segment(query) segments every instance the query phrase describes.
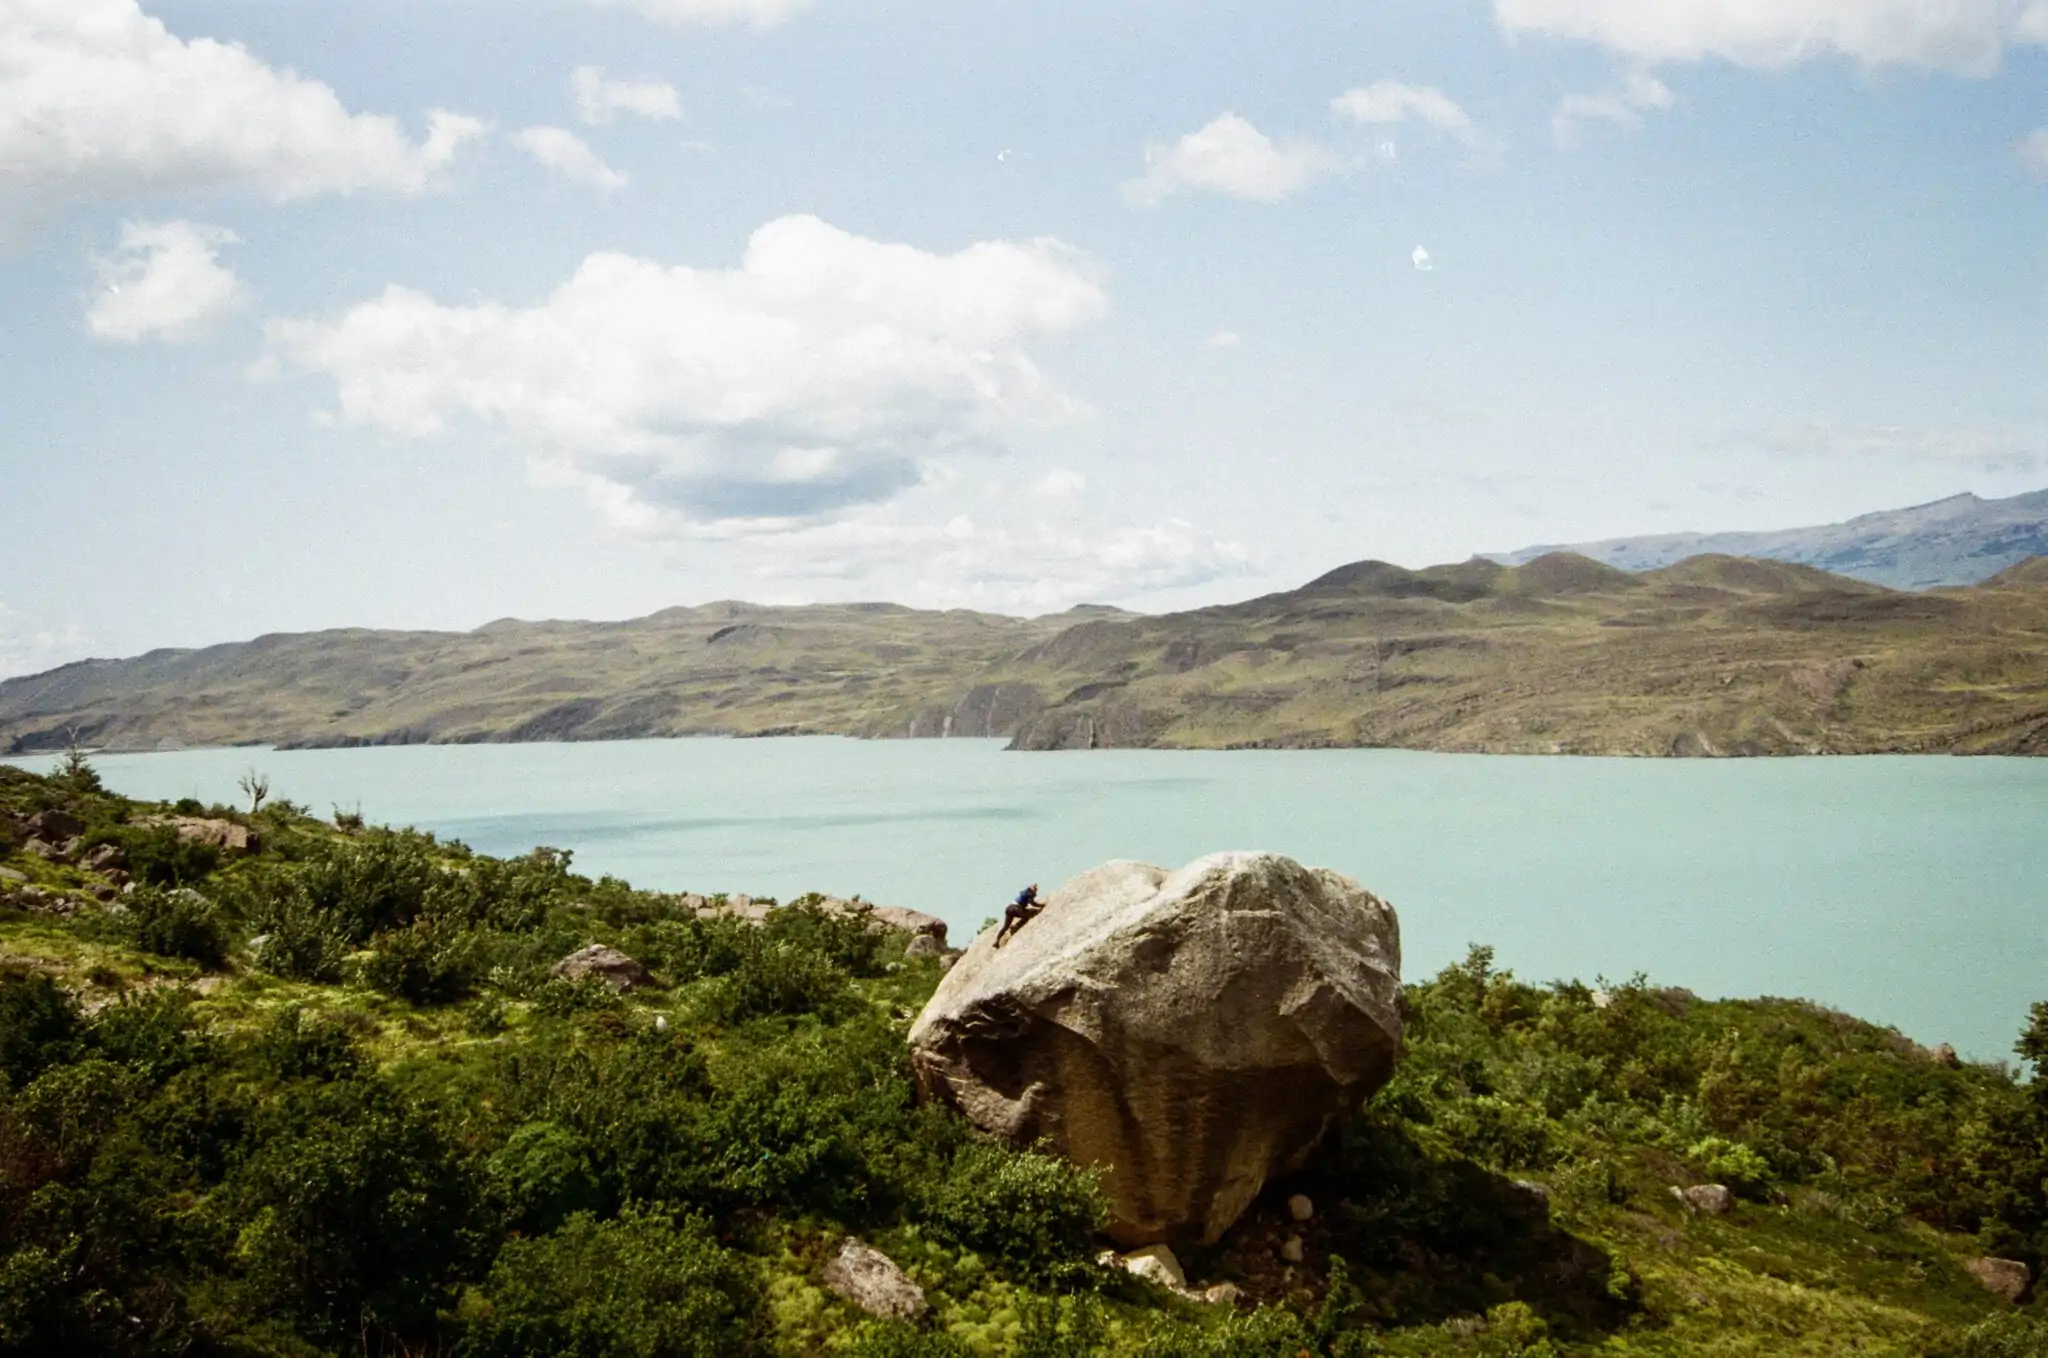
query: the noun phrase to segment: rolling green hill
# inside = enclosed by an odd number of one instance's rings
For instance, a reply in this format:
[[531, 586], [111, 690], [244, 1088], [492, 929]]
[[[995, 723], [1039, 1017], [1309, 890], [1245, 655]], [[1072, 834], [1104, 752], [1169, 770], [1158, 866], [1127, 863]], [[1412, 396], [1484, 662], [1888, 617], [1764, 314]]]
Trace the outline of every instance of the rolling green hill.
[[259, 743], [299, 746], [833, 732], [868, 737], [1001, 736], [1026, 749], [1382, 746], [1485, 752], [1662, 755], [1918, 752], [2040, 753], [2048, 749], [2048, 567], [2035, 558], [1974, 586], [1911, 594], [1780, 561], [1705, 555], [1637, 575], [1560, 552], [1512, 568], [1481, 559], [1418, 571], [1373, 561], [1344, 566], [1300, 588], [1234, 604], [1153, 617], [1094, 607], [1036, 620], [875, 604], [774, 608], [726, 602], [619, 623], [498, 622], [465, 634], [333, 631], [81, 664], [0, 684], [0, 751], [57, 749], [72, 737], [104, 749]]

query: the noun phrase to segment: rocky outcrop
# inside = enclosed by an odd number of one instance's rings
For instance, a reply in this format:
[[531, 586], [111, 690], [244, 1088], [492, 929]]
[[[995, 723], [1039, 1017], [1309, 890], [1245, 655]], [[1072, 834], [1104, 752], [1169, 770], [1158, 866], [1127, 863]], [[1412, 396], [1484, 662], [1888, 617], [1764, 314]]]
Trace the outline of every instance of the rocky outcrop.
[[849, 1237], [836, 1257], [823, 1268], [822, 1280], [826, 1287], [870, 1314], [883, 1319], [914, 1320], [926, 1311], [928, 1304], [922, 1290], [887, 1256]]
[[[856, 897], [851, 900], [822, 895], [811, 899], [809, 903], [825, 913], [839, 915], [864, 915], [874, 926], [932, 938], [943, 949], [947, 940], [948, 924], [938, 917], [903, 907], [872, 904]], [[759, 900], [743, 893], [720, 897], [706, 897], [692, 893], [681, 897], [680, 904], [703, 918], [733, 918], [756, 924], [764, 923], [779, 906], [768, 900]]]
[[1124, 1245], [1221, 1237], [1273, 1174], [1300, 1165], [1333, 1121], [1353, 1110], [1391, 1076], [1400, 1044], [1398, 927], [1393, 908], [1337, 873], [1263, 853], [1226, 853], [1204, 858], [1175, 873], [1135, 862], [1111, 862], [1073, 879], [1047, 897], [1044, 910], [998, 950], [987, 930], [950, 970], [909, 1034], [912, 1061], [923, 1097], [955, 1105], [972, 1123], [1018, 1146], [1048, 1140], [1077, 1164], [1100, 1166], [1113, 1210], [1112, 1236]]
[[1970, 1260], [1964, 1263], [1963, 1268], [1989, 1291], [2011, 1302], [2017, 1303], [2026, 1293], [2031, 1283], [2030, 1271], [2025, 1263], [2001, 1258], [1985, 1257]]
[[165, 826], [172, 829], [182, 841], [210, 844], [228, 854], [237, 855], [257, 852], [261, 849], [260, 836], [248, 827], [226, 819], [176, 816], [146, 818], [137, 823], [146, 826]]
[[563, 958], [554, 966], [552, 974], [558, 978], [576, 980], [596, 977], [604, 981], [615, 991], [621, 992], [650, 982], [651, 978], [646, 967], [628, 955], [614, 948], [593, 944]]

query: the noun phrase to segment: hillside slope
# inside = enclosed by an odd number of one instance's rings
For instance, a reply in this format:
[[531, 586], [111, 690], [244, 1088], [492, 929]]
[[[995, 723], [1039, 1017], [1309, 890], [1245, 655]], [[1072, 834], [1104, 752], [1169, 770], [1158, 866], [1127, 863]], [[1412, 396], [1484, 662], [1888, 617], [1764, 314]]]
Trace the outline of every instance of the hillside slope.
[[1632, 572], [1660, 568], [1698, 554], [1739, 555], [1789, 561], [1899, 589], [1923, 589], [1976, 583], [2017, 562], [2048, 553], [2048, 489], [1989, 501], [1967, 493], [1919, 506], [1864, 515], [1842, 523], [1767, 532], [1687, 533], [1628, 537], [1581, 544], [1538, 546], [1494, 557], [1505, 564], [1521, 564], [1552, 552], [1570, 551]]
[[468, 634], [340, 632], [264, 638], [245, 644], [81, 664], [0, 685], [0, 751], [58, 748], [71, 734], [102, 748], [247, 743], [330, 745], [804, 732], [880, 737], [1010, 736], [1021, 749], [1378, 746], [1486, 752], [1665, 755], [1897, 752], [2048, 753], [2048, 584], [2039, 565], [2018, 565], [1978, 587], [1901, 593], [1793, 564], [1709, 555], [1637, 575], [1574, 555], [1554, 554], [1515, 568], [1480, 559], [1416, 572], [1374, 561], [1342, 567], [1296, 590], [1158, 618], [1093, 609], [1035, 621], [871, 604], [772, 609], [731, 603], [675, 610], [630, 623], [498, 623]]

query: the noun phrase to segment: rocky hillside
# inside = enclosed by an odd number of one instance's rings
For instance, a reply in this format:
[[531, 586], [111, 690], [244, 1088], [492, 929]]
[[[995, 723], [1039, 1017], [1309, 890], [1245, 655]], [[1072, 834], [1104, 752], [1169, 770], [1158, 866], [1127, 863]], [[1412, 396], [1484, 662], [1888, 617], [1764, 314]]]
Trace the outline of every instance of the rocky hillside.
[[1521, 564], [1551, 552], [1571, 551], [1632, 572], [1660, 568], [1698, 554], [1743, 555], [1803, 564], [1898, 589], [1922, 589], [1973, 584], [2030, 557], [2048, 554], [2048, 489], [2003, 499], [1987, 500], [1965, 493], [1924, 505], [1860, 516], [1844, 523], [1767, 532], [1685, 533], [1629, 537], [1582, 544], [1531, 547], [1495, 558], [1507, 564]]
[[622, 623], [497, 623], [468, 634], [329, 632], [83, 664], [0, 684], [0, 751], [59, 749], [71, 736], [104, 749], [249, 743], [309, 746], [725, 734], [834, 733], [871, 737], [1001, 736], [1023, 749], [1377, 746], [1484, 752], [1679, 755], [1900, 751], [2038, 753], [2048, 748], [2048, 584], [2037, 561], [1967, 588], [1905, 593], [1793, 564], [1711, 555], [1636, 574], [1567, 553], [1509, 568], [1483, 559], [1416, 572], [1376, 561], [1347, 565], [1300, 588], [1235, 604], [1154, 617], [1097, 609], [1031, 620], [870, 604], [781, 609], [724, 603]]

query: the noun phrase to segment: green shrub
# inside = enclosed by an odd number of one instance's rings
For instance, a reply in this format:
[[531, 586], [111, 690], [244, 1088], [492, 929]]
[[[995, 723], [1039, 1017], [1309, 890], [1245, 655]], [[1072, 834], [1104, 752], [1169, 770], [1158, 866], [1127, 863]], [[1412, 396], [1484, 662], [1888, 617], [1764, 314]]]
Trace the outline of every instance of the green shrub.
[[127, 871], [137, 880], [153, 887], [172, 888], [196, 884], [213, 874], [220, 866], [221, 852], [217, 846], [203, 841], [184, 839], [170, 826], [121, 825], [96, 830], [87, 836], [88, 845], [105, 843], [117, 845], [122, 851]]
[[821, 896], [811, 893], [771, 912], [762, 926], [762, 933], [769, 942], [788, 942], [821, 955], [846, 974], [857, 977], [879, 976], [889, 938], [887, 932], [872, 925], [868, 907], [859, 907], [852, 913], [829, 913], [820, 908]]
[[505, 1208], [508, 1223], [524, 1233], [543, 1233], [557, 1228], [573, 1214], [597, 1211], [603, 1204], [603, 1196], [586, 1142], [576, 1133], [554, 1122], [527, 1123], [516, 1129], [487, 1162], [492, 1186]]
[[22, 969], [0, 968], [0, 1076], [15, 1089], [25, 1086], [49, 1065], [72, 1058], [80, 1026], [77, 1004], [71, 994], [46, 975]]
[[279, 1010], [256, 1032], [250, 1047], [258, 1070], [277, 1081], [309, 1080], [325, 1082], [348, 1079], [368, 1069], [370, 1058], [353, 1026], [339, 1018], [310, 1015], [294, 1004]]
[[449, 1299], [449, 1287], [468, 1268], [476, 1227], [477, 1188], [430, 1115], [373, 1080], [298, 1086], [264, 1107], [249, 1134], [254, 1150], [240, 1161], [221, 1192], [222, 1212], [233, 1229], [239, 1303], [257, 1318], [281, 1320], [326, 1343], [364, 1344], [368, 1335], [423, 1333]]
[[373, 949], [362, 965], [362, 979], [374, 989], [420, 1006], [448, 1004], [467, 997], [477, 984], [479, 945], [476, 935], [468, 929], [427, 916], [403, 928], [386, 931], [373, 939]]
[[1692, 1145], [1687, 1152], [1688, 1157], [1709, 1180], [1723, 1184], [1738, 1194], [1754, 1197], [1763, 1192], [1771, 1176], [1768, 1162], [1748, 1146], [1716, 1137], [1708, 1137]]
[[970, 1351], [946, 1333], [922, 1330], [911, 1324], [899, 1321], [866, 1321], [839, 1337], [831, 1351], [835, 1358], [970, 1358]]
[[259, 895], [250, 910], [250, 923], [258, 932], [252, 943], [256, 964], [265, 970], [288, 979], [316, 982], [338, 981], [351, 945], [331, 918], [317, 908], [306, 894], [288, 883], [279, 890]]
[[464, 1341], [462, 1353], [480, 1358], [737, 1358], [754, 1350], [758, 1296], [743, 1263], [718, 1245], [703, 1222], [688, 1217], [676, 1224], [658, 1212], [632, 1209], [605, 1223], [585, 1213], [573, 1217], [554, 1235], [507, 1241], [484, 1286], [487, 1302]]
[[602, 977], [587, 976], [578, 978], [553, 978], [543, 983], [534, 993], [534, 1012], [543, 1017], [560, 1018], [589, 1013], [615, 1011], [622, 1007], [618, 993]]
[[168, 889], [145, 885], [127, 894], [125, 922], [137, 946], [159, 956], [188, 959], [211, 971], [224, 967], [232, 941], [216, 904], [187, 887]]
[[2019, 1313], [2008, 1313], [1930, 1340], [1921, 1349], [1924, 1358], [2039, 1358], [2048, 1352], [2048, 1321]]
[[922, 1205], [935, 1230], [960, 1245], [1000, 1259], [1025, 1280], [1047, 1283], [1069, 1282], [1090, 1272], [1096, 1234], [1108, 1223], [1109, 1210], [1095, 1173], [1048, 1154], [1014, 1152], [983, 1141], [964, 1146], [947, 1177]]
[[740, 945], [740, 961], [733, 970], [703, 983], [697, 1003], [706, 1016], [719, 1023], [732, 1024], [762, 1016], [843, 1013], [852, 1001], [848, 975], [823, 954], [805, 945], [767, 937], [763, 930]]

